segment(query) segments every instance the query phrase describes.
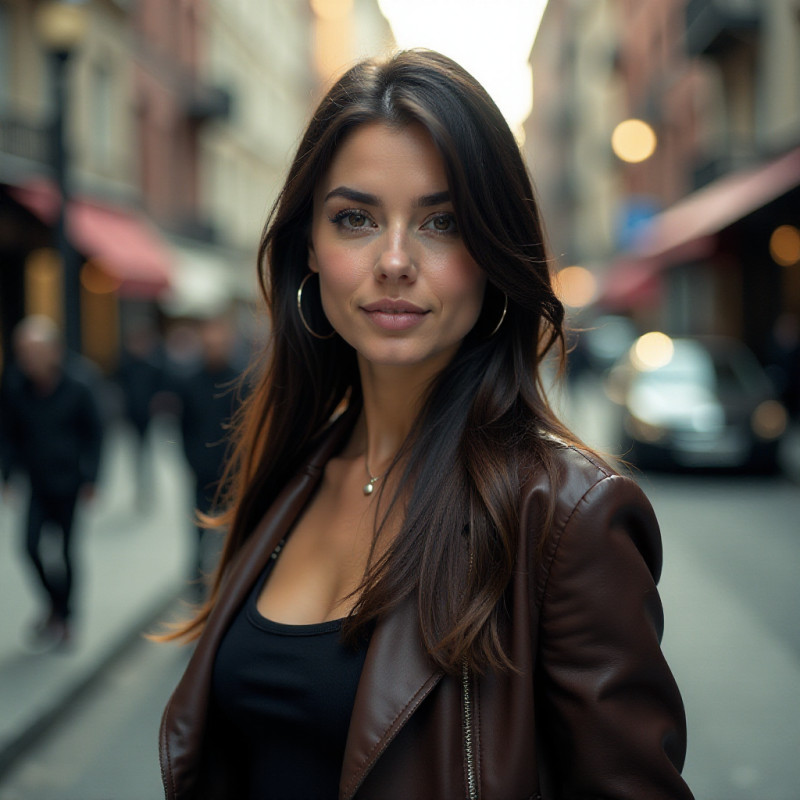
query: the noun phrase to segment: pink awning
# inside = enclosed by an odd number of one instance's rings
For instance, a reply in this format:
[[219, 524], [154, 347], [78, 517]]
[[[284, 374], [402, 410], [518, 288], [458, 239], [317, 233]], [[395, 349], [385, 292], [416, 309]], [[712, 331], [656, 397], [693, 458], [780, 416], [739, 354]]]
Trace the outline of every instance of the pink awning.
[[[169, 286], [173, 260], [169, 249], [154, 226], [141, 214], [135, 211], [102, 204], [83, 198], [77, 198], [70, 201], [67, 213], [67, 231], [74, 247], [119, 282], [119, 294], [128, 297], [154, 298]], [[34, 213], [48, 225], [55, 225], [59, 210], [59, 195], [54, 186], [46, 181], [11, 188], [8, 193]]]
[[661, 270], [672, 265], [703, 259], [713, 255], [717, 245], [717, 234], [762, 207], [777, 199], [800, 185], [800, 147], [766, 164], [727, 175], [687, 196], [653, 218], [634, 247], [618, 255], [605, 277], [603, 291], [598, 302], [604, 306], [618, 308], [649, 304], [658, 301]]
[[672, 263], [698, 258], [708, 254], [713, 246], [712, 237], [720, 231], [800, 185], [800, 147], [767, 164], [729, 174], [689, 195], [658, 215], [648, 227], [638, 245], [627, 255], [636, 258], [655, 258]]

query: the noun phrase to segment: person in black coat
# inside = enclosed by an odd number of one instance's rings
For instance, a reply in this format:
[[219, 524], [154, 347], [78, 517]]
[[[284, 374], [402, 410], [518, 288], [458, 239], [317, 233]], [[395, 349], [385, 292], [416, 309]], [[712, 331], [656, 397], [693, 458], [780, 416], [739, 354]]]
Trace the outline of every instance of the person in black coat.
[[158, 335], [152, 326], [141, 324], [127, 331], [121, 351], [119, 363], [114, 377], [121, 392], [124, 416], [130, 424], [135, 435], [135, 457], [137, 488], [135, 503], [137, 509], [143, 510], [150, 506], [153, 500], [152, 467], [148, 457], [149, 452], [147, 434], [153, 416], [155, 399], [166, 387], [163, 361]]
[[[225, 463], [228, 425], [236, 411], [239, 399], [238, 381], [241, 371], [233, 362], [236, 339], [234, 328], [227, 318], [215, 318], [204, 322], [200, 327], [201, 357], [199, 366], [175, 381], [181, 404], [181, 428], [184, 454], [194, 477], [195, 491], [195, 508], [202, 515], [212, 512]], [[192, 576], [201, 592], [204, 575], [214, 566], [205, 564], [211, 557], [204, 527], [197, 526], [197, 542]]]
[[[48, 613], [33, 631], [37, 639], [61, 643], [69, 640], [74, 578], [72, 551], [74, 513], [79, 496], [87, 499], [93, 495], [98, 472], [102, 438], [102, 421], [95, 392], [81, 375], [67, 366], [59, 331], [51, 320], [42, 316], [29, 316], [19, 323], [14, 333], [15, 365], [5, 369], [2, 391], [2, 477], [6, 482], [15, 469], [26, 473], [30, 483], [30, 498], [25, 534], [25, 552], [49, 602]], [[60, 532], [60, 563], [42, 559], [41, 548], [43, 532], [49, 522]]]

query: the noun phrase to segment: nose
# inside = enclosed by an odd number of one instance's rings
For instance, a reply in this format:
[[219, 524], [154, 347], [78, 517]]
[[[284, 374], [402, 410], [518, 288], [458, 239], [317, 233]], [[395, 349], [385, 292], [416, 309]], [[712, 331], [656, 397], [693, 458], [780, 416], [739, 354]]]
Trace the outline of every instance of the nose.
[[417, 267], [411, 252], [407, 235], [402, 231], [391, 232], [385, 242], [374, 267], [374, 272], [376, 279], [382, 282], [393, 282], [412, 283], [416, 280], [417, 272]]

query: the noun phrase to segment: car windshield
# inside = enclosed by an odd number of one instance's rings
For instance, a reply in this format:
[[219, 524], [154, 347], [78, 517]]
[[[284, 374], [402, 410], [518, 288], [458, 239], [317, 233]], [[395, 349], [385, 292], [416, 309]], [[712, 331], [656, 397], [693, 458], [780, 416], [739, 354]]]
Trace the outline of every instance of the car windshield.
[[674, 355], [669, 363], [657, 369], [639, 374], [639, 379], [645, 383], [660, 384], [692, 384], [722, 395], [760, 392], [765, 390], [766, 379], [754, 356], [747, 350], [733, 344], [708, 348], [700, 342], [692, 340], [674, 340]]

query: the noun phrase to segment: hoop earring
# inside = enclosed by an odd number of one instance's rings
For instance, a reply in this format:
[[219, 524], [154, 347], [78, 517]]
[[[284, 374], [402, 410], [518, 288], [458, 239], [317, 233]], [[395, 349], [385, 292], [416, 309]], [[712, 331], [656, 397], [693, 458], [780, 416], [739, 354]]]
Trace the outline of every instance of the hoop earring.
[[326, 340], [332, 338], [337, 334], [335, 330], [326, 335], [321, 335], [312, 330], [305, 319], [302, 308], [302, 295], [305, 284], [315, 273], [309, 272], [302, 281], [297, 292], [297, 307], [300, 319], [306, 330], [314, 337], [321, 340]]
[[508, 307], [508, 297], [504, 292], [504, 305], [501, 316], [499, 320], [496, 325], [487, 338], [491, 338], [498, 332], [504, 321], [507, 313]]

